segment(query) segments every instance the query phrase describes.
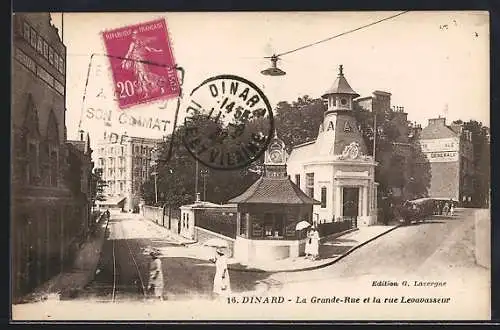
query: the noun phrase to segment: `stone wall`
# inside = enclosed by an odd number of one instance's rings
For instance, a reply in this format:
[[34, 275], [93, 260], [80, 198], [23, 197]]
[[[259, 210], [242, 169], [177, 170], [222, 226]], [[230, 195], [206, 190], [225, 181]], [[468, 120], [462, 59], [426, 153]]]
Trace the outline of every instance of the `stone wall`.
[[198, 227], [195, 227], [195, 239], [197, 242], [202, 244], [210, 239], [215, 238], [221, 239], [226, 241], [228, 244], [228, 250], [227, 248], [228, 253], [227, 257], [230, 258], [233, 256], [234, 252], [234, 244], [235, 240], [229, 237]]

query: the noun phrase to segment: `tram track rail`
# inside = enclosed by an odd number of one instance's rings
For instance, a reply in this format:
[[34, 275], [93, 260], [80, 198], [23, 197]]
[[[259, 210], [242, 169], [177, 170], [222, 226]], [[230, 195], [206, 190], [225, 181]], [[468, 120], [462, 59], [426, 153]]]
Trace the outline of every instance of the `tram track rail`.
[[108, 251], [106, 255], [101, 257], [99, 270], [83, 296], [84, 299], [88, 298], [98, 302], [110, 302], [115, 303], [127, 300], [135, 300], [139, 299], [144, 301], [148, 298], [147, 293], [145, 280], [141, 272], [140, 263], [134, 255], [134, 248], [127, 238], [125, 229], [120, 218], [109, 219], [108, 230], [112, 230], [114, 235], [108, 235], [107, 241]]

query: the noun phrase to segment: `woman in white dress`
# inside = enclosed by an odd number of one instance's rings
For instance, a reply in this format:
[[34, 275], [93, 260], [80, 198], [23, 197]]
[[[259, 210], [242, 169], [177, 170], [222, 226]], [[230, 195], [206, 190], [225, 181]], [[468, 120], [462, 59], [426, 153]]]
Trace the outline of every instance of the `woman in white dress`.
[[152, 258], [149, 269], [150, 276], [149, 277], [148, 292], [152, 292], [153, 297], [160, 300], [163, 300], [163, 288], [164, 284], [163, 279], [162, 263], [158, 252], [153, 251], [149, 253]]
[[307, 237], [305, 247], [305, 258], [307, 259], [311, 257], [312, 255], [312, 229], [308, 229], [307, 233]]
[[318, 258], [319, 254], [319, 232], [318, 232], [316, 227], [314, 227], [312, 231], [311, 238], [311, 248], [312, 260], [316, 260]]
[[221, 249], [217, 249], [216, 254], [215, 261], [214, 259], [216, 269], [214, 278], [213, 287], [213, 293], [217, 296], [223, 296], [227, 295], [231, 293], [230, 283], [230, 279], [227, 264], [227, 259], [224, 253]]

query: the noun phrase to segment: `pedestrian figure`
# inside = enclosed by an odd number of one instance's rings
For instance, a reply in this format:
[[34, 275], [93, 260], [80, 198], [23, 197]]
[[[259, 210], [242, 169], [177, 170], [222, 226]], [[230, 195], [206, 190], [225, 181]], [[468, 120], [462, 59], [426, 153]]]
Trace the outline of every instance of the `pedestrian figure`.
[[213, 284], [213, 292], [216, 297], [224, 296], [231, 293], [230, 283], [230, 279], [227, 264], [227, 259], [223, 252], [220, 248], [216, 248], [216, 255], [214, 260], [216, 269]]
[[311, 248], [312, 260], [316, 260], [318, 258], [319, 254], [319, 232], [318, 232], [316, 227], [313, 227], [313, 229], [311, 235]]
[[309, 228], [307, 232], [307, 238], [305, 246], [305, 258], [308, 259], [312, 257], [312, 228]]
[[454, 216], [455, 210], [454, 204], [452, 202], [450, 209], [450, 215], [453, 216]]
[[449, 210], [449, 204], [447, 203], [446, 202], [443, 208], [443, 212], [445, 216], [448, 216]]
[[163, 288], [164, 284], [163, 279], [162, 263], [159, 257], [159, 253], [156, 251], [151, 251], [150, 256], [152, 257], [152, 261], [150, 262], [149, 271], [150, 274], [148, 288], [148, 292], [150, 292], [155, 299], [163, 300]]

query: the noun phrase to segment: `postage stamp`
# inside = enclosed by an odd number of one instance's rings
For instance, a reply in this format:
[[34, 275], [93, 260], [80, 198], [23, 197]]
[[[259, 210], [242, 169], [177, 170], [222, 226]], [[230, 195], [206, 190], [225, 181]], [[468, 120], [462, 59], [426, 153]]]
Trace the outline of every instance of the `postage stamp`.
[[174, 59], [170, 43], [165, 19], [156, 20], [103, 32], [102, 35], [110, 62], [114, 83], [114, 87], [119, 106], [122, 109], [155, 100], [179, 97], [180, 88]]
[[274, 128], [274, 123], [272, 109], [268, 99], [260, 89], [253, 83], [244, 78], [233, 75], [220, 75], [205, 80], [191, 92], [186, 108], [185, 129], [183, 136], [183, 141], [187, 149], [198, 161], [211, 168], [231, 170], [245, 167], [260, 157], [265, 151], [271, 139]]

